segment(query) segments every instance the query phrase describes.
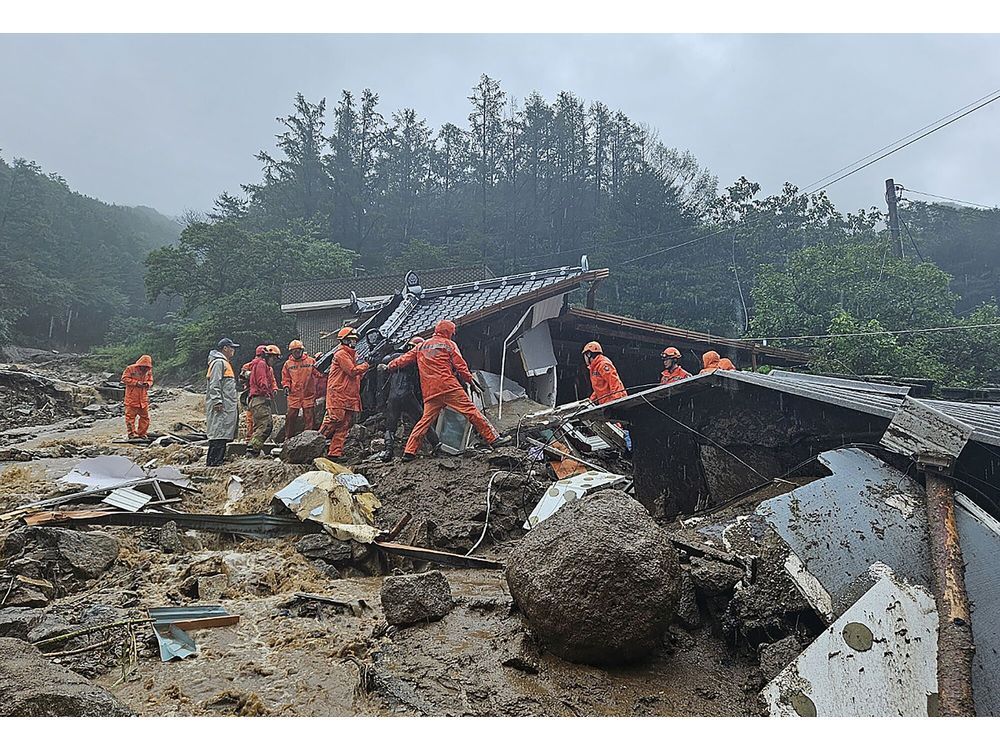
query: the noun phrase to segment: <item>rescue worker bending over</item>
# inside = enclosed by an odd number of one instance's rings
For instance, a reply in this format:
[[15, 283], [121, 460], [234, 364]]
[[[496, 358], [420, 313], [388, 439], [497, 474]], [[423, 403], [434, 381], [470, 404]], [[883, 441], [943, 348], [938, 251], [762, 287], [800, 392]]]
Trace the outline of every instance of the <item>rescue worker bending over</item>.
[[142, 354], [135, 363], [126, 367], [121, 377], [121, 381], [125, 386], [124, 404], [125, 408], [125, 419], [128, 439], [146, 439], [150, 422], [149, 417], [149, 390], [153, 385], [152, 360], [148, 354]]
[[314, 430], [314, 413], [315, 397], [313, 376], [315, 360], [304, 352], [304, 346], [300, 340], [292, 340], [289, 345], [289, 358], [282, 367], [281, 383], [287, 398], [287, 407], [285, 425], [285, 440], [289, 439], [301, 431], [297, 428], [299, 412], [302, 411], [303, 430]]
[[[388, 392], [385, 409], [385, 451], [380, 455], [381, 460], [387, 462], [393, 460], [396, 429], [404, 415], [413, 426], [419, 420], [423, 412], [420, 380], [417, 365], [413, 364], [388, 371]], [[413, 337], [406, 344], [402, 352], [391, 353], [385, 357], [378, 369], [388, 369], [388, 364], [426, 341], [421, 337]], [[427, 435], [435, 452], [440, 448], [441, 442], [433, 428], [428, 428]]]
[[680, 366], [681, 353], [676, 347], [667, 347], [662, 353], [664, 368], [661, 374], [660, 384], [667, 384], [681, 380], [689, 377], [692, 375]]
[[627, 396], [627, 392], [612, 361], [604, 355], [600, 343], [593, 341], [586, 344], [583, 349], [583, 358], [588, 367], [591, 382], [592, 390], [589, 400], [596, 405], [607, 403]]
[[390, 372], [417, 364], [424, 403], [422, 415], [414, 427], [404, 448], [403, 461], [413, 461], [425, 435], [444, 408], [450, 408], [468, 419], [490, 447], [497, 447], [510, 442], [510, 438], [500, 438], [497, 432], [475, 406], [463, 388], [463, 384], [473, 384], [473, 377], [453, 338], [456, 328], [452, 321], [442, 320], [437, 323], [432, 337], [388, 363]]
[[262, 353], [254, 358], [250, 367], [249, 390], [249, 407], [253, 415], [253, 431], [248, 443], [247, 455], [255, 456], [260, 454], [266, 441], [270, 436], [273, 428], [272, 412], [273, 399], [278, 389], [273, 367], [274, 363], [280, 355], [280, 349], [274, 345], [266, 345]]
[[703, 367], [698, 374], [704, 374], [713, 372], [719, 368], [720, 356], [715, 350], [709, 350], [702, 355]]
[[738, 370], [729, 358], [721, 358], [718, 365], [718, 369], [723, 370], [733, 371]]
[[335, 350], [327, 375], [328, 379], [326, 394], [326, 415], [320, 431], [324, 436], [329, 438], [328, 457], [334, 461], [341, 458], [348, 433], [356, 415], [361, 411], [360, 384], [362, 377], [370, 369], [367, 363], [358, 364], [356, 360], [356, 347], [359, 337], [357, 330], [350, 327], [344, 327], [338, 333], [339, 346]]

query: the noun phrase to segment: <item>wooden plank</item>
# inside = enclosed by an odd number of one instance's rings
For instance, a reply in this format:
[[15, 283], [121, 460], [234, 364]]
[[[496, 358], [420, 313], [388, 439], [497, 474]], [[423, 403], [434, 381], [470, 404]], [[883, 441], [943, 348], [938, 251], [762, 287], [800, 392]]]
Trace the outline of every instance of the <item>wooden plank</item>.
[[448, 552], [404, 545], [386, 541], [376, 541], [372, 545], [388, 553], [410, 558], [423, 560], [456, 567], [473, 568], [502, 569], [503, 565], [499, 562], [476, 557], [466, 556]]

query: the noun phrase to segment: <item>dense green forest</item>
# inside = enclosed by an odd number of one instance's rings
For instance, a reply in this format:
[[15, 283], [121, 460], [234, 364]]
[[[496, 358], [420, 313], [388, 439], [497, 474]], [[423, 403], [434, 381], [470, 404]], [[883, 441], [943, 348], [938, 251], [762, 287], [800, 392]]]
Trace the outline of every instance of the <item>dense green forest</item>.
[[[521, 103], [506, 95], [499, 82], [484, 74], [468, 96], [468, 121], [432, 129], [412, 108], [385, 115], [373, 91], [343, 92], [333, 107], [297, 95], [271, 150], [259, 152], [260, 179], [220, 196], [207, 218], [189, 224], [178, 240], [151, 252], [145, 260], [145, 289], [150, 303], [181, 299], [181, 308], [167, 319], [123, 315], [99, 353], [110, 366], [147, 349], [170, 369], [200, 365], [206, 348], [223, 332], [252, 340], [283, 340], [293, 332], [294, 321], [279, 312], [279, 287], [288, 280], [344, 274], [389, 272], [483, 261], [500, 273], [580, 263], [581, 256], [613, 270], [598, 299], [602, 309], [731, 336], [766, 337], [776, 345], [812, 347], [818, 369], [866, 374], [926, 375], [951, 383], [1000, 382], [1000, 337], [993, 298], [1000, 295], [997, 257], [1000, 211], [903, 200], [904, 258], [892, 252], [880, 207], [851, 214], [839, 212], [824, 193], [805, 193], [789, 183], [771, 196], [746, 177], [725, 188], [691, 154], [670, 147], [653, 130], [608, 107], [563, 91], [551, 102], [534, 93]], [[986, 327], [958, 331], [847, 337], [806, 342], [779, 337], [965, 326], [973, 322]], [[126, 299], [134, 300], [141, 274], [133, 264], [120, 280]]]
[[109, 205], [74, 192], [59, 175], [43, 173], [36, 163], [15, 159], [9, 163], [0, 158], [0, 344], [15, 341], [42, 348], [85, 349], [102, 341], [114, 321], [130, 317], [154, 318], [168, 310], [166, 303], [151, 309], [146, 300], [144, 284], [144, 258], [150, 250], [177, 239], [183, 226], [149, 208]]

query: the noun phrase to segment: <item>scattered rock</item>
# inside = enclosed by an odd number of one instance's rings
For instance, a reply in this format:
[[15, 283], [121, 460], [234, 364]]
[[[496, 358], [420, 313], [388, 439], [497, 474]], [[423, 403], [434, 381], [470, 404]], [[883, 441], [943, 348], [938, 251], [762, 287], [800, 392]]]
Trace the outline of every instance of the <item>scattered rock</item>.
[[677, 619], [686, 629], [693, 630], [701, 625], [701, 613], [698, 605], [695, 585], [690, 573], [685, 570], [681, 576], [677, 609]]
[[526, 617], [535, 636], [556, 654], [569, 660], [602, 665], [631, 661], [644, 657], [661, 643], [667, 626], [675, 614], [680, 584], [680, 568], [674, 548], [667, 536], [639, 503], [622, 491], [608, 490], [571, 501], [520, 540], [509, 558], [506, 576], [513, 600]]
[[197, 580], [197, 594], [199, 599], [205, 601], [217, 601], [221, 600], [229, 585], [228, 575], [222, 573], [212, 575], [199, 577]]
[[310, 464], [314, 459], [325, 455], [327, 448], [326, 438], [319, 432], [315, 430], [307, 430], [291, 438], [284, 443], [281, 452], [281, 460], [286, 463], [295, 464]]
[[305, 557], [312, 560], [320, 560], [328, 563], [347, 562], [352, 559], [352, 547], [350, 542], [339, 540], [326, 533], [304, 535], [295, 545], [296, 550]]
[[184, 547], [180, 530], [175, 522], [171, 521], [156, 530], [158, 534], [157, 544], [164, 552], [171, 553], [181, 551]]
[[80, 588], [80, 580], [96, 579], [108, 569], [118, 557], [120, 546], [115, 537], [99, 532], [83, 532], [67, 529], [44, 527], [25, 527], [12, 532], [5, 540], [2, 553], [8, 570], [13, 573], [47, 581], [58, 582], [68, 590]]
[[530, 674], [539, 674], [539, 656], [537, 646], [526, 633], [518, 633], [509, 648], [509, 653], [500, 664]]
[[764, 682], [769, 682], [781, 672], [786, 666], [794, 661], [804, 649], [798, 638], [793, 634], [773, 643], [762, 645], [759, 650], [760, 669], [764, 677]]
[[0, 638], [15, 638], [27, 641], [29, 631], [41, 621], [43, 615], [36, 609], [21, 607], [8, 607], [0, 610]]
[[690, 561], [690, 574], [695, 587], [710, 596], [715, 596], [729, 593], [743, 577], [744, 571], [737, 567], [726, 563], [701, 557], [692, 557]]
[[391, 625], [404, 625], [440, 619], [450, 612], [454, 605], [448, 581], [440, 571], [431, 571], [426, 573], [388, 577], [384, 580], [381, 595], [382, 608], [387, 622]]
[[52, 663], [33, 646], [14, 638], [0, 638], [0, 716], [132, 716], [133, 712], [109, 692], [93, 684], [74, 672]]

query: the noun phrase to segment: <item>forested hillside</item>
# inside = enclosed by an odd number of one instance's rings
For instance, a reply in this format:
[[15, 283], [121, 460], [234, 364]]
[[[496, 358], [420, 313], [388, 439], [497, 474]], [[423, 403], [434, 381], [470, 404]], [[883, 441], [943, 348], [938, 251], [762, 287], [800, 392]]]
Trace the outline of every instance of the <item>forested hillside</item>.
[[178, 239], [182, 226], [149, 208], [109, 205], [72, 191], [59, 175], [44, 173], [34, 162], [0, 160], [0, 343], [15, 342], [41, 347], [82, 350], [102, 341], [113, 321], [130, 316], [149, 317], [151, 313], [144, 290], [145, 256], [150, 250]]

